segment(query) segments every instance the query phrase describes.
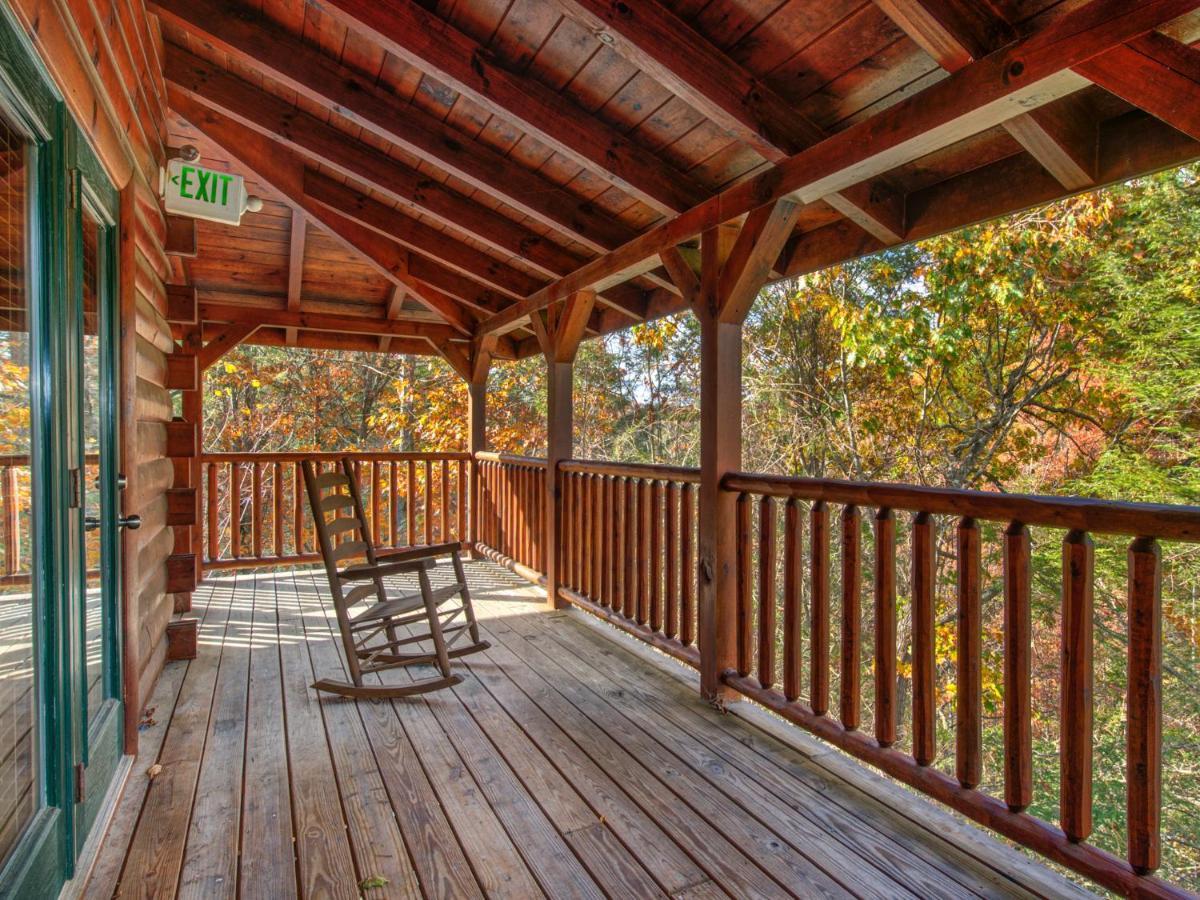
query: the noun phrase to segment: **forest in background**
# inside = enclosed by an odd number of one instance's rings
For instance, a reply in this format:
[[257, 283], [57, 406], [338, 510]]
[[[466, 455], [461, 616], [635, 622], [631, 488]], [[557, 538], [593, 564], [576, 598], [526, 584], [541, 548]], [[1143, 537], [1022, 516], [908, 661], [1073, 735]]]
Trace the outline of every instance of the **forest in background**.
[[[762, 472], [1197, 505], [1200, 495], [1200, 167], [1185, 168], [831, 268], [763, 291], [746, 324], [744, 346], [744, 469]], [[435, 359], [242, 346], [206, 376], [205, 447], [212, 451], [462, 449], [465, 438], [466, 390], [447, 365]], [[691, 315], [678, 315], [582, 345], [576, 367], [576, 457], [691, 465], [698, 463], [699, 331]], [[1194, 686], [1200, 671], [1200, 547], [1164, 543], [1164, 877], [1200, 888], [1200, 699]], [[1125, 544], [1096, 538], [1096, 844], [1124, 856]], [[1035, 530], [1035, 815], [1057, 819], [1060, 536]], [[489, 384], [489, 448], [534, 455], [545, 451], [545, 391], [541, 359], [494, 365]], [[939, 543], [939, 763], [953, 767], [953, 542], [945, 527]], [[999, 584], [994, 577], [986, 595], [985, 707], [989, 720], [984, 790], [998, 792], [1002, 694]], [[992, 576], [998, 571], [995, 540], [985, 566]], [[901, 598], [900, 647], [909, 637]]]

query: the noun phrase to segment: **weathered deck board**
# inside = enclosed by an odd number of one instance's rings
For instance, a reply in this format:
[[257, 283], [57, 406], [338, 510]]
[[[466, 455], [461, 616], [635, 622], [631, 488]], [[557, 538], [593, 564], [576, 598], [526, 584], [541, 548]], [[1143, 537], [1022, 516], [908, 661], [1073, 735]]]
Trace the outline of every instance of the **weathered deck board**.
[[[387, 703], [319, 697], [309, 686], [315, 675], [344, 676], [323, 575], [313, 570], [214, 578], [197, 593], [197, 609], [204, 609], [200, 658], [168, 666], [162, 684], [179, 698], [159, 751], [164, 772], [150, 784], [134, 783], [121, 806], [126, 826], [110, 833], [87, 895], [111, 896], [115, 862], [127, 855], [121, 888], [142, 896], [327, 896], [672, 896], [1030, 897], [1070, 891], [1055, 875], [1004, 862], [1011, 852], [976, 832], [968, 850], [913, 815], [925, 802], [914, 797], [902, 815], [887, 808], [837, 766], [788, 746], [741, 720], [710, 709], [675, 675], [612, 642], [573, 613], [546, 613], [541, 593], [486, 562], [468, 566], [478, 612], [493, 649], [455, 663], [465, 681], [453, 690]], [[383, 887], [360, 891], [359, 882], [378, 875], [388, 880]]]

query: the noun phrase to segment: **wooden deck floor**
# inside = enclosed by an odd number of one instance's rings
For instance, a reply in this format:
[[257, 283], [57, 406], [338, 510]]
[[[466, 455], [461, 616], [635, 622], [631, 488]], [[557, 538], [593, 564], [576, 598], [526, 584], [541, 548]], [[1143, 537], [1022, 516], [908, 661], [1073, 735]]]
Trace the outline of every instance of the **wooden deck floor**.
[[198, 659], [168, 665], [147, 713], [142, 748], [84, 891], [88, 896], [405, 897], [423, 896], [584, 897], [856, 896], [886, 898], [1057, 896], [1080, 892], [1064, 880], [807, 739], [788, 746], [741, 718], [709, 710], [671, 668], [614, 642], [580, 613], [545, 613], [541, 593], [488, 563], [475, 562], [469, 571], [491, 650], [459, 663], [463, 685], [424, 698], [378, 704], [321, 698], [309, 687], [315, 676], [343, 676], [322, 574], [312, 571], [247, 573], [211, 581], [194, 596], [201, 627]]

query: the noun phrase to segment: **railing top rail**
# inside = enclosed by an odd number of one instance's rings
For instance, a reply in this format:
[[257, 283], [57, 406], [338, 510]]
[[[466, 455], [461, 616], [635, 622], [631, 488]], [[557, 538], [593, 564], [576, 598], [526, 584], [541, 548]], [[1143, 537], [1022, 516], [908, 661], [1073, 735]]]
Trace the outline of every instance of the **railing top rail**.
[[595, 474], [616, 477], [627, 477], [693, 483], [699, 483], [700, 474], [698, 468], [655, 464], [627, 463], [598, 460], [586, 460], [572, 459], [561, 462], [559, 467], [561, 471], [571, 473]]
[[259, 462], [297, 462], [305, 460], [327, 462], [340, 460], [345, 457], [364, 462], [466, 460], [471, 458], [471, 453], [458, 451], [434, 452], [349, 451], [337, 452], [316, 452], [291, 451], [287, 452], [206, 452], [201, 454], [201, 461], [250, 463]]
[[482, 462], [489, 462], [531, 467], [544, 468], [546, 464], [546, 458], [524, 456], [488, 451], [476, 451], [475, 459]]
[[[30, 456], [27, 454], [7, 454], [5, 455], [0, 455], [0, 467], [26, 467], [30, 465]], [[86, 463], [94, 463], [99, 461], [99, 453], [87, 453], [84, 458]]]
[[731, 473], [723, 479], [722, 486], [725, 490], [807, 500], [960, 516], [988, 520], [1017, 521], [1027, 525], [1195, 542], [1200, 542], [1200, 507], [1111, 501], [1089, 498], [1009, 494], [972, 490], [764, 475], [749, 473]]

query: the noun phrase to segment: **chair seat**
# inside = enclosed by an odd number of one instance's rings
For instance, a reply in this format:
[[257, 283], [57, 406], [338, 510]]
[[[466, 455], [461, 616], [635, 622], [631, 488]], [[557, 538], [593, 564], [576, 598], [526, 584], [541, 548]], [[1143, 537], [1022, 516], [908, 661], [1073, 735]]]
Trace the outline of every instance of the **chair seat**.
[[[407, 594], [375, 604], [349, 620], [354, 625], [382, 618], [400, 615], [406, 612], [413, 611], [423, 606], [424, 602], [421, 592]], [[458, 595], [465, 585], [461, 582], [457, 582], [432, 590], [430, 596], [436, 606], [445, 600]]]

